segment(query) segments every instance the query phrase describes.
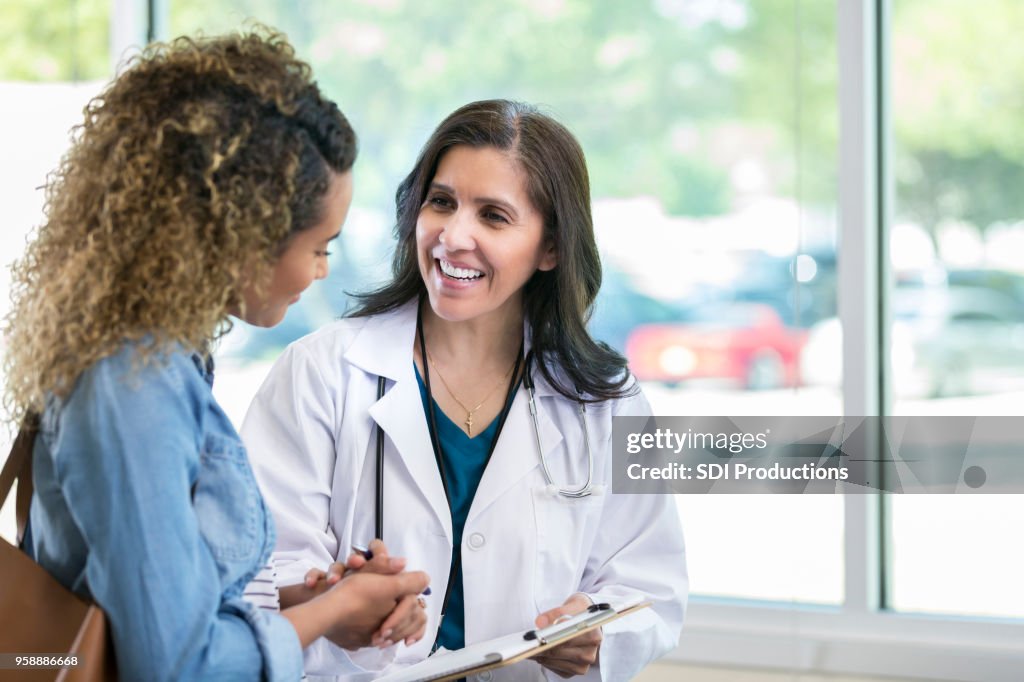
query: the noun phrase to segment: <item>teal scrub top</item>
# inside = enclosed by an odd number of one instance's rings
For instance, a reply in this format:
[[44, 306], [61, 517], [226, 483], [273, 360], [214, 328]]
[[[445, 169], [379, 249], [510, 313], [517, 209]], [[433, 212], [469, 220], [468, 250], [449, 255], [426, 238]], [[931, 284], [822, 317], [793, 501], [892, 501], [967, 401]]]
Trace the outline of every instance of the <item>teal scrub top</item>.
[[[453, 548], [460, 548], [465, 524], [472, 502], [487, 463], [489, 453], [500, 421], [500, 414], [481, 432], [472, 439], [440, 409], [433, 400], [438, 434], [446, 473], [454, 539]], [[461, 561], [453, 583], [447, 611], [439, 631], [437, 645], [452, 650], [465, 648], [465, 616]], [[416, 376], [426, 417], [429, 421], [426, 387], [417, 369]], [[509, 405], [516, 395], [514, 390], [509, 399]], [[457, 556], [453, 550], [453, 562]]]

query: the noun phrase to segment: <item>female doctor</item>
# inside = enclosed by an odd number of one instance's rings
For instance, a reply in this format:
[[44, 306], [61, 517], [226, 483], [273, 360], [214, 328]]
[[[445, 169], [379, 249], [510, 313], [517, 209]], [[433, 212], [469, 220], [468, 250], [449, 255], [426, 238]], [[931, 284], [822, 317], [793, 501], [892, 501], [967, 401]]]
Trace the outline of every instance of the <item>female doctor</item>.
[[[448, 649], [552, 622], [596, 603], [642, 598], [653, 605], [529, 661], [495, 672], [494, 679], [539, 679], [587, 675], [588, 679], [626, 680], [677, 644], [688, 589], [683, 541], [675, 508], [667, 496], [610, 494], [612, 416], [650, 414], [650, 408], [619, 354], [592, 339], [585, 326], [600, 285], [601, 267], [593, 233], [587, 170], [580, 145], [566, 128], [526, 104], [497, 100], [472, 103], [451, 114], [432, 135], [397, 193], [397, 244], [392, 282], [365, 296], [356, 312], [289, 346], [250, 406], [242, 431], [279, 532], [275, 557], [280, 585], [301, 584], [308, 573], [347, 556], [350, 546], [381, 536], [389, 551], [431, 576], [435, 591], [427, 599], [428, 635], [408, 648], [401, 642], [389, 652], [402, 664], [429, 656], [433, 642]], [[325, 640], [307, 651], [307, 674], [314, 676], [386, 664], [370, 651], [346, 652]]]

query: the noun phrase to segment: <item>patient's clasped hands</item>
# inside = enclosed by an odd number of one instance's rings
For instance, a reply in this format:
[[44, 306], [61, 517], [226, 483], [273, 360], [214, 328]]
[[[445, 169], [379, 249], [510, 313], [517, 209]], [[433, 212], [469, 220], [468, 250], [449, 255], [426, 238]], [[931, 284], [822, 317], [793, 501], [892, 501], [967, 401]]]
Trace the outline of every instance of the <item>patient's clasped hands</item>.
[[348, 617], [338, 619], [339, 624], [327, 634], [328, 639], [345, 649], [352, 650], [371, 645], [385, 649], [402, 640], [409, 647], [424, 637], [427, 622], [426, 611], [421, 595], [429, 583], [429, 578], [424, 572], [404, 572], [406, 559], [398, 557], [390, 557], [383, 541], [375, 539], [368, 547], [372, 556], [370, 560], [358, 553], [351, 554], [344, 563], [334, 562], [326, 570], [312, 569], [305, 575], [303, 587], [313, 596], [328, 592], [344, 592], [344, 597], [339, 596], [339, 607], [351, 613]]
[[[357, 552], [349, 555], [344, 563], [335, 561], [326, 570], [312, 569], [305, 575], [303, 588], [313, 595], [345, 590], [343, 607], [352, 613], [349, 617], [339, 619], [340, 624], [326, 636], [336, 644], [350, 650], [370, 645], [385, 648], [403, 640], [408, 647], [424, 637], [427, 622], [422, 593], [430, 581], [424, 572], [403, 572], [406, 565], [405, 558], [390, 557], [382, 540], [374, 540], [368, 547], [372, 560]], [[599, 628], [537, 656], [534, 660], [564, 678], [587, 674], [591, 666], [597, 665], [603, 636]], [[585, 611], [592, 604], [588, 596], [578, 593], [571, 596], [560, 606], [538, 615], [535, 627], [547, 627], [559, 619]]]

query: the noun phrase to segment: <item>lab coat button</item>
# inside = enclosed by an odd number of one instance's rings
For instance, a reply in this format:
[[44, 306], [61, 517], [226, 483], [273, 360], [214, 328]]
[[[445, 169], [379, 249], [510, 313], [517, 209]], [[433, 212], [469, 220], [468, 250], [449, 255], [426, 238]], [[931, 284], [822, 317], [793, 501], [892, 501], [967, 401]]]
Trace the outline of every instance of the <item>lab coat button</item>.
[[480, 533], [474, 533], [470, 535], [468, 542], [469, 546], [473, 549], [478, 549], [482, 548], [485, 544], [485, 537]]
[[493, 676], [490, 671], [485, 671], [478, 676], [481, 682], [490, 682]]

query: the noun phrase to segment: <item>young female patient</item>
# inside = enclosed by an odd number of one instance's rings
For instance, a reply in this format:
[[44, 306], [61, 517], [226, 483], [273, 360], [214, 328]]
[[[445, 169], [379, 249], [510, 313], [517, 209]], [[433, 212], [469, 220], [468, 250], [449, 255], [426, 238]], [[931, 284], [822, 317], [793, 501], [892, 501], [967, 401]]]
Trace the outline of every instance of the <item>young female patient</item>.
[[47, 189], [47, 219], [14, 271], [14, 304], [6, 329], [7, 406], [16, 422], [39, 420], [33, 459], [35, 489], [25, 550], [64, 585], [101, 606], [108, 616], [121, 680], [297, 680], [302, 674], [302, 648], [323, 635], [349, 648], [367, 645], [384, 629], [415, 640], [424, 632], [425, 615], [415, 599], [428, 583], [425, 573], [386, 575], [358, 571], [307, 602], [278, 614], [265, 613], [242, 598], [243, 588], [269, 556], [276, 536], [240, 439], [211, 393], [210, 343], [226, 329], [229, 314], [259, 326], [274, 326], [312, 282], [327, 275], [327, 248], [343, 225], [351, 199], [356, 137], [336, 105], [322, 96], [308, 69], [279, 34], [259, 32], [152, 46], [89, 105], [72, 147]]

